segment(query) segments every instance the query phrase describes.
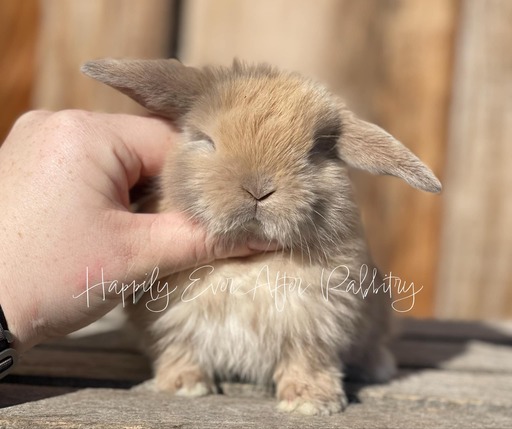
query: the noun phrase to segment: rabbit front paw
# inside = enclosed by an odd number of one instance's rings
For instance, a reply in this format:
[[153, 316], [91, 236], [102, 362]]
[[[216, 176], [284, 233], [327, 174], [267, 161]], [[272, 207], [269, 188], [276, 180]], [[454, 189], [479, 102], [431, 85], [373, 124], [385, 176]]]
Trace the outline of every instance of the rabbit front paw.
[[157, 373], [155, 380], [156, 389], [159, 391], [163, 391], [171, 393], [177, 396], [190, 397], [198, 397], [217, 392], [215, 386], [212, 380], [208, 377], [198, 368], [193, 368], [179, 371], [173, 371], [162, 374]]
[[296, 368], [290, 371], [284, 370], [282, 375], [277, 382], [277, 397], [279, 401], [278, 408], [280, 411], [291, 412], [295, 412], [306, 415], [328, 415], [341, 412], [346, 408], [348, 401], [341, 385], [341, 374], [338, 375], [336, 371], [321, 373], [317, 372], [313, 375], [305, 371], [300, 373], [299, 374]]

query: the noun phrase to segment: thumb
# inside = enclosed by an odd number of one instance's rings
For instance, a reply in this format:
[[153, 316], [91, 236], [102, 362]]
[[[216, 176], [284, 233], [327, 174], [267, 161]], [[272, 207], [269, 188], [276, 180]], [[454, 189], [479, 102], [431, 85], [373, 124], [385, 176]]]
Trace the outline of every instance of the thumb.
[[130, 218], [127, 227], [128, 233], [125, 235], [129, 241], [128, 245], [133, 259], [130, 264], [134, 273], [146, 274], [149, 268], [158, 267], [161, 275], [166, 275], [219, 259], [238, 257], [245, 257], [268, 251], [274, 251], [278, 247], [275, 242], [252, 239], [242, 243], [235, 243], [227, 245], [220, 239], [209, 235], [204, 227], [190, 220], [183, 213], [171, 212], [173, 213], [149, 214], [127, 214]]

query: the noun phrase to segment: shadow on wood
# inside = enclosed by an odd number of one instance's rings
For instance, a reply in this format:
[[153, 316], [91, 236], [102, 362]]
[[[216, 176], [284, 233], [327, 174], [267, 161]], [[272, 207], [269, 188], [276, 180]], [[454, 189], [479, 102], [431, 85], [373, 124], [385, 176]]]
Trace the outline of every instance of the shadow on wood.
[[[151, 378], [151, 373], [148, 361], [139, 351], [133, 334], [124, 328], [54, 341], [39, 346], [27, 353], [14, 373], [7, 377], [0, 387], [0, 406], [3, 407], [68, 393], [85, 387], [127, 389]], [[499, 375], [504, 372], [512, 375], [512, 326], [501, 323], [494, 324], [440, 321], [423, 321], [412, 319], [403, 319], [402, 332], [392, 347], [400, 368], [399, 373], [394, 382], [431, 370], [453, 372], [482, 372]], [[221, 388], [227, 396], [268, 397], [270, 392], [263, 392], [255, 386], [224, 383]], [[345, 382], [351, 403], [363, 402], [358, 393], [369, 385], [348, 376]]]

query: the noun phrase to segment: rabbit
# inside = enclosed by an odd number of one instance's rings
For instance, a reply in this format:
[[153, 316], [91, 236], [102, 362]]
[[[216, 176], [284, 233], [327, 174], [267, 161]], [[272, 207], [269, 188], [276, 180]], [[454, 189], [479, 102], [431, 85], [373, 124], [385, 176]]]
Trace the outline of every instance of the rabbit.
[[240, 259], [221, 260], [160, 279], [170, 286], [165, 300], [159, 302], [146, 291], [139, 302], [128, 309], [132, 321], [143, 330], [154, 369], [154, 382], [157, 390], [193, 397], [216, 393], [218, 380], [242, 380], [274, 388], [280, 410], [311, 415], [326, 415], [342, 411], [348, 405], [342, 382], [346, 370], [353, 367], [368, 380], [383, 382], [391, 378], [397, 369], [388, 347], [392, 323], [389, 293], [382, 287], [383, 281], [368, 252], [348, 173], [349, 168], [396, 176], [418, 189], [436, 193], [442, 189], [439, 180], [418, 158], [384, 130], [355, 116], [339, 98], [320, 84], [293, 72], [281, 71], [267, 64], [251, 65], [235, 60], [231, 67], [188, 67], [174, 59], [150, 60], [125, 60], [101, 59], [84, 64], [83, 73], [126, 94], [155, 114], [169, 119], [179, 126], [181, 139], [167, 157], [153, 201], [145, 210], [154, 212], [181, 211], [205, 226], [209, 234], [220, 238], [226, 247], [253, 237], [278, 246], [279, 250]]

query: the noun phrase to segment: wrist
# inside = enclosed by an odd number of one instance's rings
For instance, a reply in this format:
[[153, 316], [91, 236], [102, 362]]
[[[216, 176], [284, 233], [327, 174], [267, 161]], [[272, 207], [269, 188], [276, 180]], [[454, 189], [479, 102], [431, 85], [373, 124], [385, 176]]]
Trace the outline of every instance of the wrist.
[[29, 315], [29, 310], [30, 300], [25, 297], [19, 296], [7, 289], [6, 282], [0, 279], [0, 304], [12, 341], [9, 345], [20, 354], [27, 350], [38, 342], [38, 335], [36, 331]]
[[18, 356], [17, 351], [12, 347], [13, 345], [14, 339], [12, 335], [9, 330], [7, 322], [1, 306], [0, 304], [0, 379], [4, 377], [11, 372], [17, 362]]

